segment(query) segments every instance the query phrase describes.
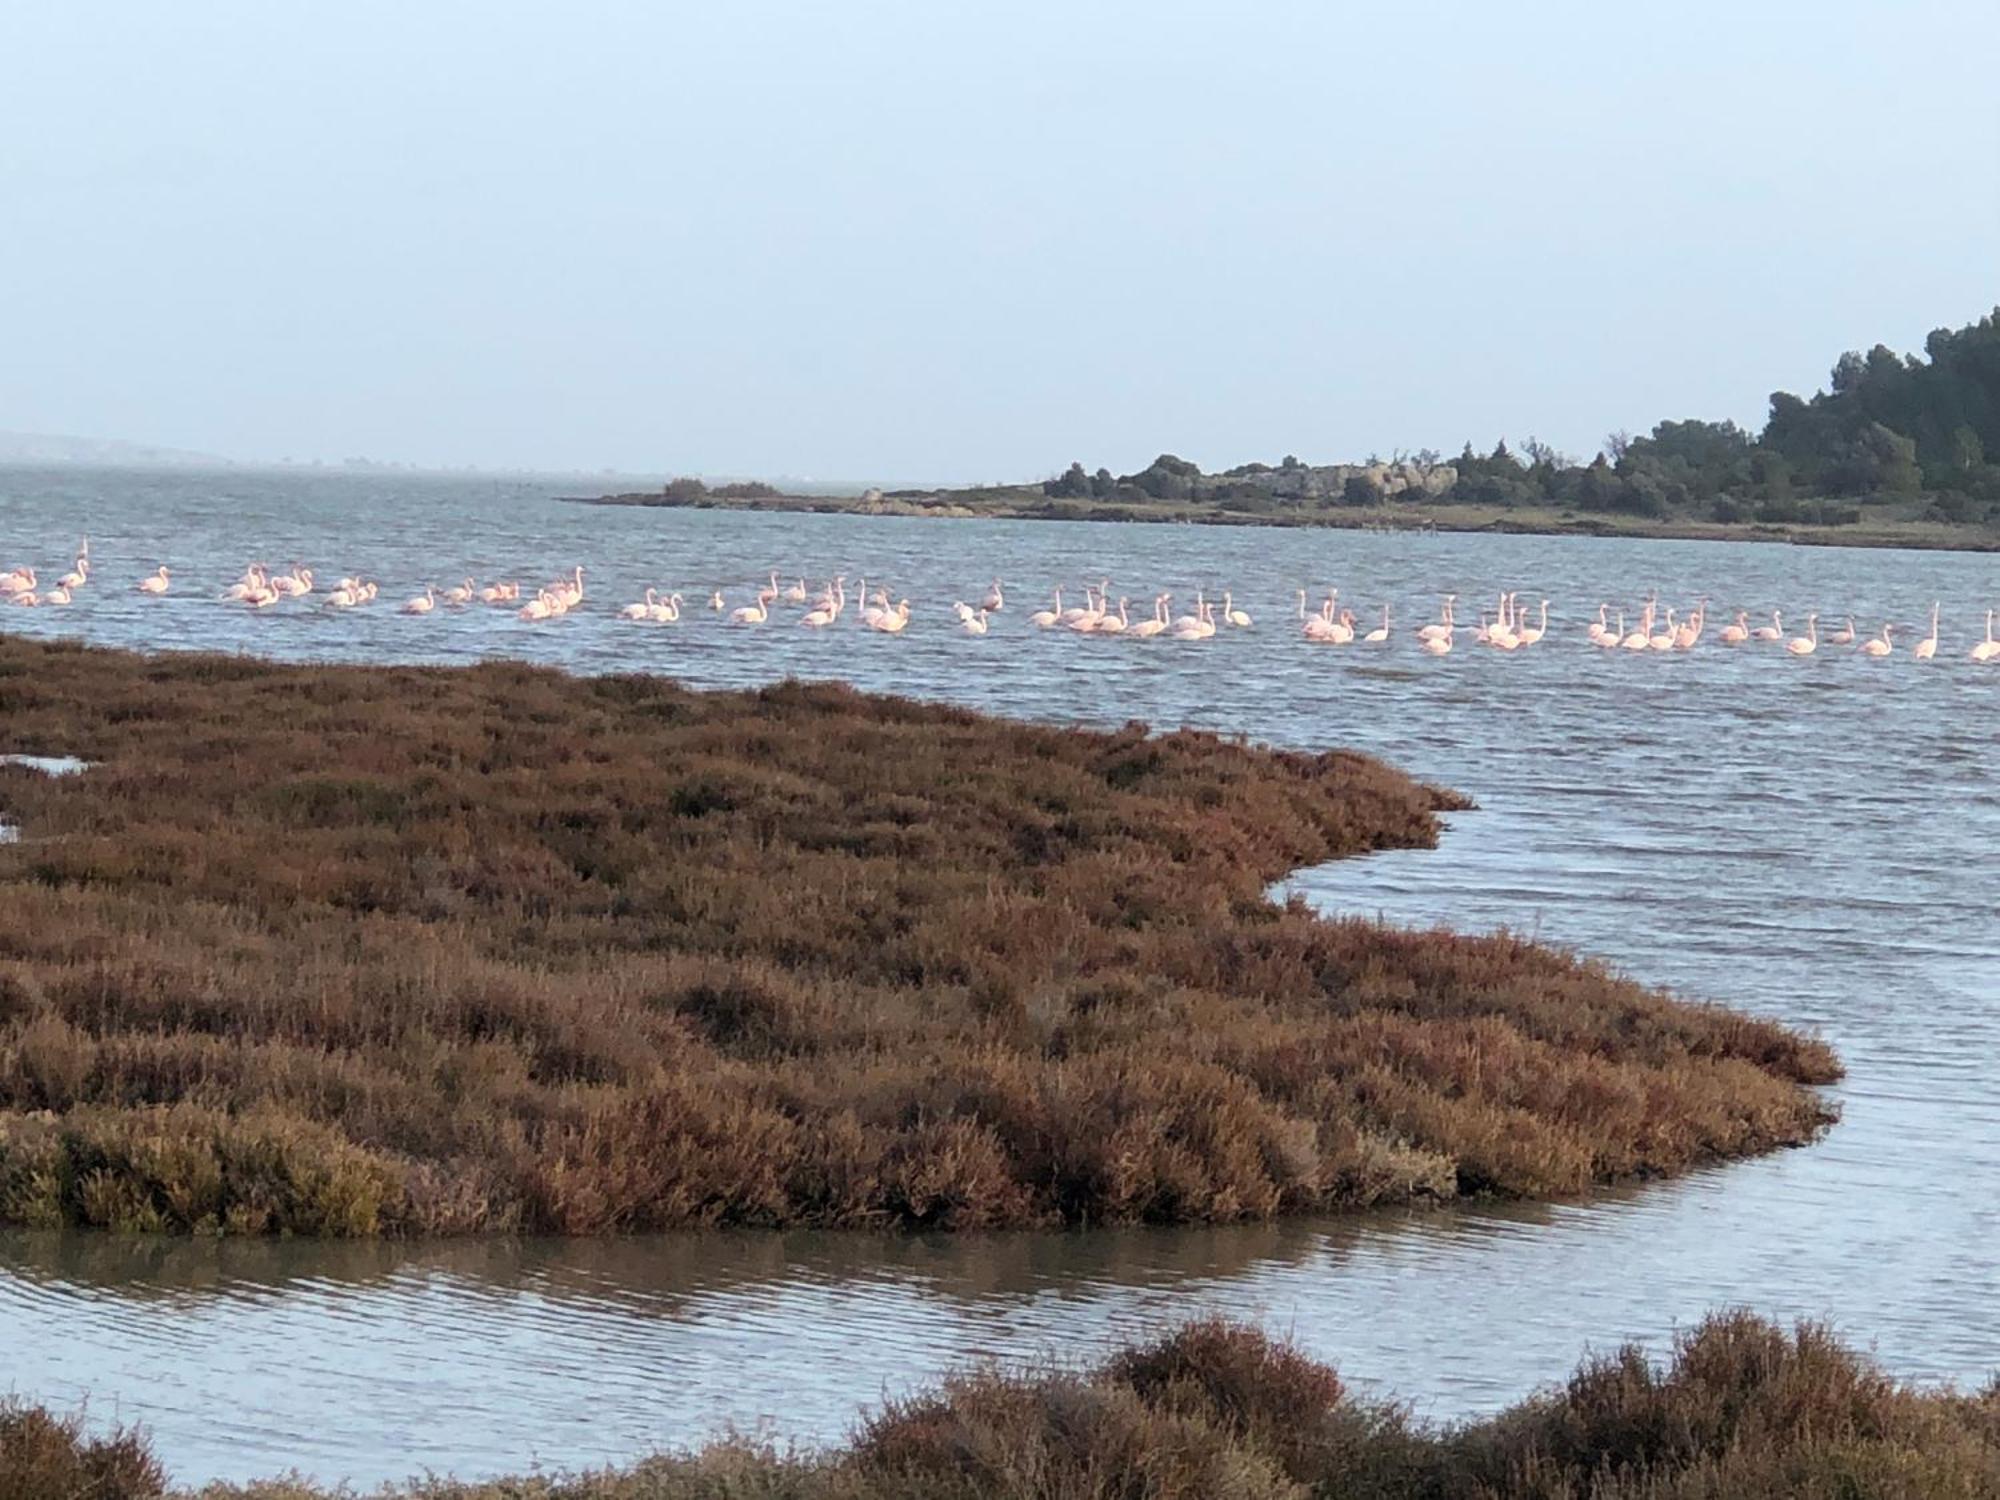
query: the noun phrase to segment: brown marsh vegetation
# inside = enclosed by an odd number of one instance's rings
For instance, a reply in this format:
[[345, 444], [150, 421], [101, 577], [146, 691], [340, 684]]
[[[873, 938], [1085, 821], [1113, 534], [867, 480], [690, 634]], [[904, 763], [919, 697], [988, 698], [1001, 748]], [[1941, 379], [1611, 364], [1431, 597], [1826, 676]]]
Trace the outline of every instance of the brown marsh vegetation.
[[[1200, 1322], [1119, 1354], [1096, 1369], [976, 1370], [875, 1416], [838, 1452], [794, 1456], [739, 1442], [603, 1473], [462, 1483], [438, 1479], [380, 1492], [410, 1500], [1313, 1500], [1756, 1500], [1760, 1497], [1905, 1500], [2000, 1495], [2000, 1386], [1976, 1395], [1906, 1387], [1811, 1324], [1790, 1332], [1745, 1314], [1715, 1316], [1681, 1339], [1664, 1366], [1631, 1349], [1585, 1362], [1569, 1381], [1490, 1419], [1442, 1430], [1414, 1422], [1402, 1408], [1353, 1396], [1333, 1370], [1252, 1329]], [[122, 1433], [96, 1443], [36, 1408], [0, 1411], [0, 1500], [156, 1500], [165, 1487], [141, 1440]], [[334, 1500], [334, 1494], [298, 1480], [201, 1490], [201, 1500]]]
[[645, 675], [584, 679], [506, 662], [461, 669], [290, 666], [238, 658], [140, 655], [0, 638], [0, 751], [70, 753], [96, 764], [68, 779], [0, 766], [0, 809], [24, 836], [0, 851], [0, 1222], [331, 1235], [509, 1229], [585, 1233], [714, 1224], [934, 1227], [1233, 1220], [1470, 1194], [1553, 1195], [1808, 1140], [1830, 1117], [1811, 1087], [1839, 1071], [1828, 1048], [1769, 1022], [1679, 1001], [1518, 938], [1406, 933], [1272, 903], [1267, 887], [1294, 867], [1378, 848], [1428, 844], [1451, 797], [1361, 756], [1270, 751], [1205, 735], [1045, 728], [819, 685], [703, 694]]

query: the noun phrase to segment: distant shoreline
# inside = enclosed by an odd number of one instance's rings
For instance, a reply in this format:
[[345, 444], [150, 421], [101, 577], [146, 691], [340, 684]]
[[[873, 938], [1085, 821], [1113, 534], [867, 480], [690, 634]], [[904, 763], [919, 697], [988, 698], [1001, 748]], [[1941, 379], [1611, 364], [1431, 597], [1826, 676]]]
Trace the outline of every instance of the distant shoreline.
[[1212, 502], [1165, 502], [1141, 504], [1060, 499], [1019, 491], [943, 490], [858, 496], [780, 494], [751, 497], [709, 495], [687, 500], [650, 492], [556, 497], [559, 503], [612, 508], [737, 511], [1070, 522], [1082, 521], [1392, 532], [1573, 536], [1651, 540], [1735, 541], [1809, 546], [2000, 553], [2000, 529], [1990, 525], [1890, 519], [1845, 526], [1654, 519], [1609, 514], [1468, 505], [1441, 505], [1285, 515], [1236, 511]]

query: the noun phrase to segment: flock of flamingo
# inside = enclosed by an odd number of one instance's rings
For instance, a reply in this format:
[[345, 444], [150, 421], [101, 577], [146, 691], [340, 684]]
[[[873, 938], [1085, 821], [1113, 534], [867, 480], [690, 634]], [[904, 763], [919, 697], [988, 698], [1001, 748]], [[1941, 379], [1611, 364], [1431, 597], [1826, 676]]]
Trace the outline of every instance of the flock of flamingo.
[[[1108, 580], [1083, 588], [1085, 603], [1066, 607], [1058, 585], [1048, 606], [1027, 614], [1028, 624], [1043, 630], [1137, 638], [1206, 639], [1221, 629], [1250, 630], [1254, 621], [1226, 589], [1219, 608], [1199, 589], [1192, 611], [1175, 616], [1171, 592], [1152, 595], [1150, 612], [1134, 618], [1129, 595], [1113, 601]], [[911, 619], [911, 601], [862, 582], [851, 599], [841, 574], [810, 590], [803, 577], [785, 586], [774, 569], [749, 603], [732, 609], [719, 589], [705, 601], [705, 614], [735, 627], [765, 626], [787, 607], [801, 628], [828, 629], [851, 613], [858, 626], [883, 634], [903, 633]], [[585, 569], [580, 565], [525, 597], [518, 582], [430, 584], [399, 606], [410, 617], [479, 606], [508, 608], [526, 623], [554, 621], [581, 609], [586, 600]], [[1538, 599], [1532, 610], [1511, 590], [1481, 612], [1476, 626], [1459, 621], [1455, 594], [1442, 596], [1438, 618], [1416, 627], [1413, 641], [1427, 655], [1445, 657], [1463, 639], [1504, 653], [1536, 646], [1549, 631], [1549, 599]], [[1695, 650], [1708, 631], [1706, 599], [1681, 612], [1651, 597], [1629, 617], [1624, 609], [1602, 602], [1583, 633], [1590, 644], [1604, 650], [1682, 652]], [[255, 562], [220, 592], [221, 600], [260, 612], [289, 601], [339, 611], [365, 607], [378, 599], [379, 584], [358, 576], [343, 577], [321, 594], [312, 569], [295, 564], [285, 573]], [[1772, 610], [1769, 623], [1752, 625], [1748, 611], [1739, 611], [1713, 637], [1722, 646], [1780, 645], [1791, 657], [1813, 656], [1822, 646], [1848, 648], [1867, 659], [1893, 655], [1896, 626], [1885, 621], [1878, 632], [1859, 636], [1852, 616], [1822, 636], [1817, 612], [1808, 615], [1804, 634], [1786, 635], [1780, 610]], [[1379, 624], [1364, 631], [1353, 610], [1339, 607], [1339, 590], [1331, 590], [1316, 610], [1307, 609], [1307, 591], [1298, 589], [1292, 627], [1313, 644], [1385, 647], [1392, 643], [1390, 608], [1383, 604]], [[54, 585], [44, 588], [32, 566], [0, 572], [0, 600], [14, 607], [70, 606], [93, 581], [87, 538], [71, 567]], [[951, 607], [960, 631], [983, 637], [1008, 606], [1002, 584], [996, 579], [975, 604], [960, 600]], [[672, 624], [683, 619], [684, 595], [648, 587], [643, 598], [619, 607], [617, 617], [636, 623]], [[132, 585], [141, 596], [165, 597], [174, 585], [172, 571], [164, 563]], [[2000, 661], [2000, 642], [1993, 634], [1995, 610], [1987, 610], [1984, 636], [1966, 654], [1974, 662]], [[1933, 660], [1939, 649], [1939, 605], [1932, 605], [1929, 633], [1909, 648], [1914, 660]]]

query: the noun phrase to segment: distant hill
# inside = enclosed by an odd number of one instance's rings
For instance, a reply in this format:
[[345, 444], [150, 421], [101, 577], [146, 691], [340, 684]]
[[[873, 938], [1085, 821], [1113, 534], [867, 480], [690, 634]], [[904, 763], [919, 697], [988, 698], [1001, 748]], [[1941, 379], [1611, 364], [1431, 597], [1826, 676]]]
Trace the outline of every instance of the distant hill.
[[63, 435], [0, 431], [0, 464], [44, 466], [69, 465], [111, 467], [176, 467], [207, 468], [231, 466], [233, 461], [213, 454], [120, 441]]

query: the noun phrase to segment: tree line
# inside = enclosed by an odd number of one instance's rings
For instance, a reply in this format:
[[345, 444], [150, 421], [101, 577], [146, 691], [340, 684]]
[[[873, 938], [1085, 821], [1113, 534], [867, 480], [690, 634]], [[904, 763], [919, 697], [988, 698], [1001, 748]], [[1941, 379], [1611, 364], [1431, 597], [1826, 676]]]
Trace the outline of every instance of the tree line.
[[[1121, 501], [1204, 500], [1239, 510], [1422, 503], [1537, 508], [1730, 522], [1852, 524], [1874, 505], [1947, 522], [2000, 521], [2000, 315], [1996, 312], [1958, 330], [1938, 329], [1927, 338], [1923, 354], [1900, 355], [1882, 345], [1841, 355], [1826, 388], [1805, 399], [1784, 390], [1772, 393], [1765, 427], [1754, 435], [1732, 421], [1668, 420], [1641, 436], [1615, 432], [1587, 463], [1531, 438], [1516, 451], [1503, 440], [1483, 454], [1467, 443], [1443, 485], [1392, 492], [1378, 475], [1411, 464], [1353, 466], [1334, 484], [1295, 483], [1292, 474], [1318, 474], [1293, 457], [1211, 475], [1169, 453], [1133, 474], [1088, 473], [1079, 462], [1041, 487], [1051, 497]], [[1441, 471], [1440, 455], [1428, 451], [1413, 458], [1417, 470]]]

